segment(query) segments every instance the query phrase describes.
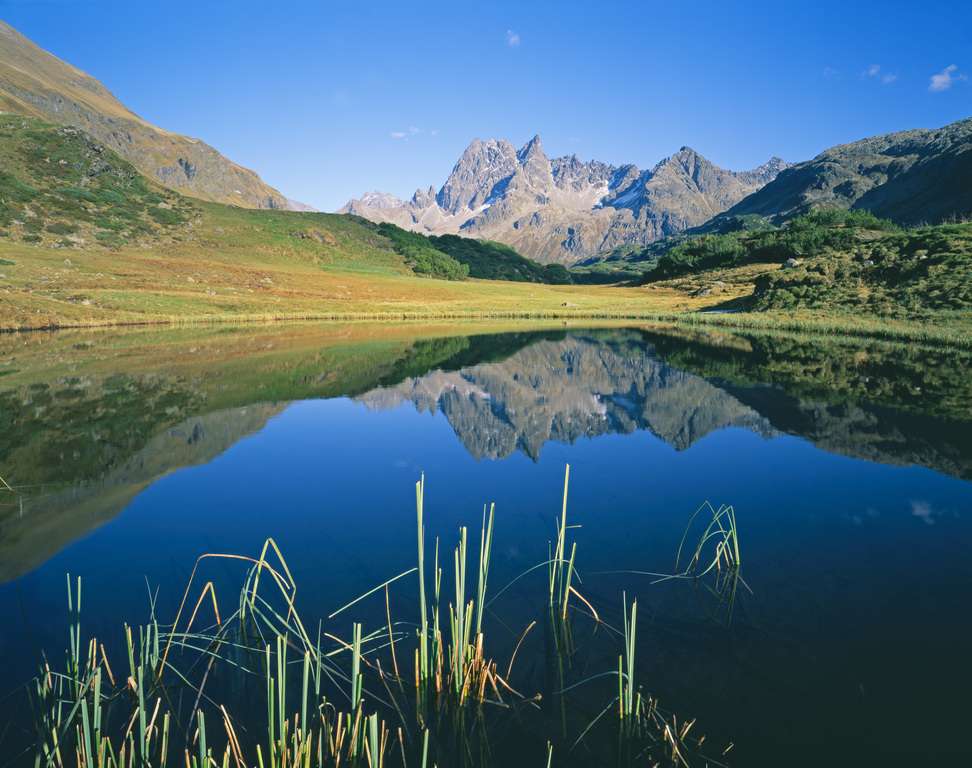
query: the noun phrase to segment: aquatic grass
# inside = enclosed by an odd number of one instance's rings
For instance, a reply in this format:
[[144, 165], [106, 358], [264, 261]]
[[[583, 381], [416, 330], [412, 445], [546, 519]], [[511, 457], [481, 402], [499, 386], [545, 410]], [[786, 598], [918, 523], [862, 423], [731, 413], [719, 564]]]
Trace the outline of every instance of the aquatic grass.
[[[705, 501], [690, 518], [676, 552], [675, 563], [675, 573], [700, 578], [713, 570], [737, 569], [742, 565], [735, 513], [733, 506], [721, 505], [717, 510], [710, 502]], [[693, 524], [702, 512], [710, 512], [710, 518], [683, 570], [679, 571], [683, 550]], [[702, 560], [704, 551], [711, 540], [715, 542], [711, 560], [706, 565]]]
[[[68, 578], [69, 648], [62, 673], [46, 662], [33, 686], [38, 728], [35, 766], [94, 768], [160, 767], [178, 763], [193, 768], [336, 768], [340, 766], [488, 766], [508, 744], [496, 740], [511, 722], [530, 722], [546, 707], [540, 694], [529, 694], [530, 675], [514, 681], [515, 660], [529, 640], [535, 619], [519, 635], [503, 672], [489, 653], [489, 578], [496, 518], [494, 505], [483, 506], [474, 594], [470, 592], [468, 529], [461, 527], [452, 556], [452, 588], [445, 593], [437, 539], [433, 550], [431, 590], [426, 591], [425, 477], [416, 486], [417, 564], [342, 605], [321, 622], [312, 638], [299, 612], [293, 574], [274, 539], [266, 539], [257, 557], [209, 552], [197, 559], [170, 625], [157, 621], [155, 596], [150, 589], [150, 619], [145, 625], [123, 627], [127, 674], [116, 678], [102, 643], [82, 637], [80, 580]], [[595, 683], [600, 674], [576, 682], [572, 664], [574, 622], [603, 623], [592, 605], [575, 617], [565, 609], [576, 580], [577, 542], [567, 542], [566, 500], [569, 474], [565, 472], [564, 494], [552, 554], [540, 567], [547, 567], [548, 607], [559, 666], [558, 736], [541, 740], [547, 765], [552, 765], [555, 743], [579, 744], [596, 738], [596, 750], [604, 750], [605, 713], [618, 706], [618, 764], [636, 765], [647, 755], [660, 765], [684, 765], [699, 756], [710, 765], [718, 765], [673, 717], [662, 714], [654, 700], [643, 695], [635, 677], [637, 603], [623, 599], [624, 621], [617, 696], [574, 740], [574, 716], [565, 692]], [[417, 570], [421, 603], [415, 623], [392, 623], [389, 589]], [[239, 564], [244, 570], [231, 611], [203, 570], [213, 563]], [[384, 625], [367, 630], [355, 619], [344, 631], [338, 623], [349, 610], [383, 594]], [[412, 642], [416, 669], [414, 702], [394, 695], [408, 684], [398, 669], [395, 647]], [[246, 700], [258, 680], [264, 703], [251, 712]], [[443, 594], [449, 594], [445, 634], [439, 618]], [[735, 522], [725, 518], [722, 528], [733, 531]]]

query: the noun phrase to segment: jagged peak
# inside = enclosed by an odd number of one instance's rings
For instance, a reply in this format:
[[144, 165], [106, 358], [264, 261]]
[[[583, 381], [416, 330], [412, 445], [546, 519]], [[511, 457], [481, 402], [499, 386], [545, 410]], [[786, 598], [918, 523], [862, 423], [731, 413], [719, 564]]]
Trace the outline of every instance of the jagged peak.
[[679, 162], [698, 161], [710, 162], [706, 157], [692, 147], [686, 145], [681, 147], [675, 154], [666, 159]]
[[425, 207], [433, 203], [436, 197], [436, 191], [434, 187], [430, 185], [428, 188], [417, 188], [411, 199], [412, 204], [421, 207]]
[[514, 150], [513, 145], [505, 139], [490, 138], [484, 139], [477, 137], [472, 139], [465, 149], [462, 155], [477, 154], [487, 149]]
[[695, 168], [702, 164], [708, 164], [709, 162], [705, 157], [692, 148], [687, 146], [682, 146], [677, 152], [657, 162], [650, 171], [645, 174], [646, 179], [659, 173], [667, 169], [678, 169], [691, 174]]
[[765, 162], [753, 169], [755, 171], [759, 171], [774, 170], [778, 171], [787, 167], [791, 164], [779, 157], [774, 155]]
[[542, 147], [542, 140], [540, 134], [536, 133], [527, 143], [525, 146], [528, 147], [536, 146], [537, 147]]
[[518, 159], [523, 162], [533, 156], [545, 154], [543, 148], [541, 138], [539, 134], [535, 134], [517, 153]]

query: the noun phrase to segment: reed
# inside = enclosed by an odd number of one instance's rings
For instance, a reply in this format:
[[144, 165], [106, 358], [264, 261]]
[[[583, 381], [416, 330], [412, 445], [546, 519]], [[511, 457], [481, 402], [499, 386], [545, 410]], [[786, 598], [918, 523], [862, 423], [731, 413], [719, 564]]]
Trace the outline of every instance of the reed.
[[[572, 625], [582, 620], [595, 629], [603, 623], [592, 605], [575, 589], [577, 544], [566, 540], [569, 467], [550, 557], [525, 573], [547, 567], [549, 622], [555, 631], [554, 654], [559, 662], [558, 733], [548, 732], [541, 695], [530, 691], [531, 675], [513, 681], [514, 662], [536, 621], [522, 631], [503, 672], [488, 651], [489, 616], [487, 598], [494, 537], [495, 505], [483, 507], [474, 595], [468, 589], [468, 530], [461, 527], [453, 554], [451, 592], [445, 592], [436, 539], [432, 565], [431, 605], [427, 589], [425, 479], [416, 483], [417, 564], [334, 610], [312, 638], [299, 613], [293, 575], [275, 540], [267, 539], [257, 557], [207, 552], [196, 561], [171, 625], [157, 621], [154, 597], [147, 624], [123, 627], [127, 673], [116, 677], [103, 643], [83, 636], [81, 617], [82, 581], [68, 577], [69, 646], [62, 672], [46, 663], [31, 688], [39, 734], [34, 748], [36, 768], [162, 768], [179, 763], [191, 768], [314, 768], [405, 766], [485, 766], [495, 764], [497, 752], [514, 748], [503, 737], [513, 723], [532, 722], [525, 732], [538, 735], [535, 761], [553, 765], [555, 744], [563, 744], [563, 761], [582, 743], [599, 754], [609, 747], [602, 729], [616, 727], [618, 765], [658, 765], [722, 764], [672, 716], [663, 714], [654, 699], [643, 694], [636, 677], [637, 601], [622, 600], [624, 628], [594, 634], [611, 643], [616, 631], [622, 645], [617, 674], [617, 694], [576, 739], [570, 729], [576, 721], [566, 692], [595, 684], [611, 671], [575, 682], [569, 661], [573, 652]], [[417, 570], [420, 606], [412, 623], [393, 623], [388, 588]], [[710, 521], [702, 540], [719, 541], [718, 562], [739, 566], [735, 514], [725, 510]], [[220, 601], [213, 581], [203, 579], [202, 569], [216, 562], [243, 565], [242, 587], [230, 602]], [[384, 625], [366, 632], [361, 621], [352, 621], [347, 636], [335, 620], [345, 612], [384, 592]], [[401, 697], [408, 683], [397, 670], [395, 647], [414, 642], [415, 698]], [[689, 568], [704, 569], [701, 544], [685, 557]], [[445, 637], [439, 619], [442, 594], [451, 594]], [[262, 704], [251, 709], [253, 685], [262, 688]], [[578, 598], [575, 612], [566, 610], [571, 593]], [[618, 712], [614, 727], [606, 713]]]

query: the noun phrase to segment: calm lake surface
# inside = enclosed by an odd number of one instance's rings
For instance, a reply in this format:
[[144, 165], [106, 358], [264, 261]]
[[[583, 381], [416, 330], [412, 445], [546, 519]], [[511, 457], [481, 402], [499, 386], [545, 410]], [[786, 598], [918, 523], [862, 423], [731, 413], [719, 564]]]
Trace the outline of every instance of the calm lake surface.
[[[415, 563], [414, 482], [425, 472], [427, 531], [451, 554], [460, 525], [478, 536], [484, 502], [497, 503], [491, 590], [545, 559], [560, 506], [565, 464], [572, 466], [569, 508], [584, 594], [608, 623], [621, 625], [622, 590], [639, 601], [639, 679], [664, 705], [722, 743], [733, 741], [732, 765], [972, 764], [970, 740], [972, 544], [972, 360], [967, 353], [844, 339], [648, 328], [432, 328], [300, 325], [240, 329], [43, 334], [0, 337], [0, 474], [15, 490], [0, 492], [0, 752], [13, 757], [31, 735], [22, 686], [34, 675], [44, 653], [60, 662], [67, 644], [65, 573], [84, 577], [84, 629], [119, 650], [123, 624], [147, 620], [150, 591], [158, 590], [156, 614], [171, 621], [196, 558], [205, 551], [257, 554], [268, 535], [278, 542], [297, 581], [300, 611], [313, 622]], [[652, 577], [617, 571], [672, 572], [676, 548], [691, 514], [705, 501], [733, 505], [738, 520], [745, 584], [731, 602], [696, 582], [653, 583]], [[521, 631], [545, 606], [543, 570], [499, 596], [488, 619], [495, 657], [505, 660]], [[612, 670], [621, 643], [583, 656], [581, 677]], [[390, 609], [400, 616], [412, 611], [417, 587], [410, 578], [393, 586]], [[224, 562], [208, 573], [231, 603], [242, 573]], [[519, 660], [544, 690], [542, 639]], [[384, 600], [362, 602], [355, 618], [377, 627], [384, 622]]]

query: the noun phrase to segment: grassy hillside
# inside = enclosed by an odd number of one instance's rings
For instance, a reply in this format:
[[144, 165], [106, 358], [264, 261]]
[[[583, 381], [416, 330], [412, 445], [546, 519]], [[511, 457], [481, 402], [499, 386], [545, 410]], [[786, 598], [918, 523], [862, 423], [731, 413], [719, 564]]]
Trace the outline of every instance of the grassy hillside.
[[946, 224], [904, 230], [867, 212], [826, 209], [799, 217], [778, 228], [765, 224], [732, 232], [697, 236], [671, 245], [644, 280], [656, 283], [690, 275], [700, 280], [721, 270], [764, 265], [754, 277], [754, 293], [745, 306], [756, 311], [807, 309], [831, 312], [850, 312], [883, 316], [926, 317], [934, 313], [968, 314], [972, 309], [972, 223]]
[[[352, 216], [246, 209], [186, 198], [141, 176], [133, 166], [77, 129], [19, 116], [0, 116], [0, 329], [179, 321], [191, 319], [328, 317], [355, 315], [459, 315], [642, 314], [648, 311], [690, 308], [699, 304], [669, 292], [647, 307], [644, 291], [617, 291], [607, 288], [571, 292], [569, 287], [462, 280], [471, 269], [423, 237], [388, 225], [378, 226]], [[448, 245], [482, 275], [495, 245], [471, 242]], [[516, 261], [511, 252], [504, 254], [504, 264]]]
[[405, 230], [389, 223], [381, 223], [375, 225], [378, 232], [390, 240], [396, 252], [402, 255], [407, 265], [416, 273], [451, 280], [462, 280], [469, 276], [469, 267], [438, 248], [423, 235]]
[[564, 266], [557, 264], [542, 265], [521, 255], [511, 247], [498, 242], [461, 237], [456, 235], [442, 235], [428, 238], [435, 247], [466, 266], [470, 277], [485, 279], [557, 284], [570, 284], [573, 280], [571, 274]]
[[146, 177], [198, 198], [256, 208], [286, 208], [290, 203], [282, 194], [267, 184], [255, 173], [232, 162], [203, 141], [161, 129], [130, 111], [99, 81], [38, 47], [0, 19], [0, 111], [40, 118], [59, 124], [81, 129], [135, 165]]
[[0, 236], [7, 240], [61, 247], [102, 245], [116, 247], [130, 243], [144, 243], [173, 238], [193, 214], [193, 206], [190, 200], [145, 179], [128, 163], [75, 128], [65, 127], [57, 128], [38, 121], [11, 115], [0, 115]]
[[966, 119], [935, 129], [919, 129], [872, 137], [831, 148], [812, 159], [782, 171], [777, 178], [727, 211], [723, 216], [758, 215], [779, 223], [822, 207], [863, 210], [904, 225], [939, 223], [972, 216], [972, 119]]

